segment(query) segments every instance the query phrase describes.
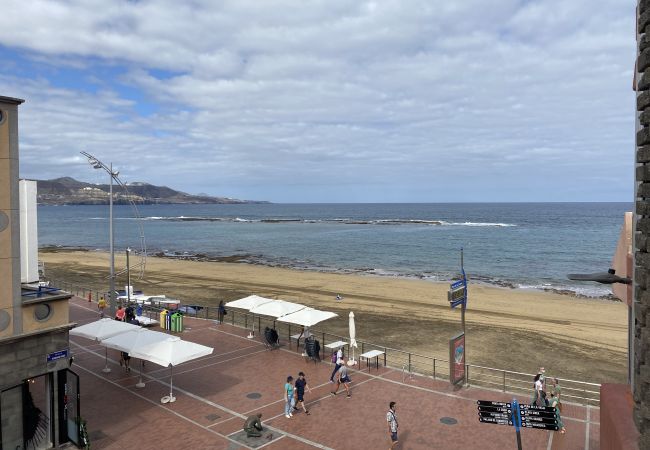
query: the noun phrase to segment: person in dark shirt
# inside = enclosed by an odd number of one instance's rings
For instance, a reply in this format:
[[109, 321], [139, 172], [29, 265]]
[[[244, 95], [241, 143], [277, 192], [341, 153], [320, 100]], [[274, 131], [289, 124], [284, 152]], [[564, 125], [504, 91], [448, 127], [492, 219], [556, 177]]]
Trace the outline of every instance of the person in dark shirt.
[[306, 387], [311, 394], [311, 390], [308, 385], [307, 381], [303, 372], [299, 372], [298, 377], [299, 378], [295, 381], [295, 385], [298, 405], [294, 406], [294, 410], [298, 411], [300, 409], [297, 407], [301, 406], [306, 415], [310, 415], [309, 411], [306, 408], [304, 404], [304, 392]]
[[262, 428], [261, 419], [262, 415], [263, 414], [259, 413], [254, 415], [247, 418], [244, 425], [243, 430], [247, 433], [247, 437], [262, 437], [261, 431], [263, 431], [263, 426]]

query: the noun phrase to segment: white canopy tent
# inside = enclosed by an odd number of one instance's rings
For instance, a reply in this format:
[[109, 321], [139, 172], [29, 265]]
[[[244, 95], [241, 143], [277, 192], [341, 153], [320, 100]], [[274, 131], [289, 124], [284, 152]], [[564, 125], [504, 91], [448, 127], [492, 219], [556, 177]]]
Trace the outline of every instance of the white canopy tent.
[[[102, 341], [102, 345], [113, 349], [131, 354], [134, 349], [157, 342], [162, 342], [170, 337], [168, 334], [143, 328], [138, 328], [117, 335]], [[141, 360], [140, 371], [140, 377], [139, 381], [136, 385], [136, 387], [141, 388], [145, 386], [142, 380], [142, 374], [143, 360]]]
[[[104, 340], [112, 337], [132, 330], [136, 330], [140, 328], [139, 326], [116, 320], [109, 318], [105, 318], [71, 329], [69, 334], [73, 336], [77, 336], [100, 342]], [[107, 346], [105, 352], [105, 367], [102, 372], [109, 372], [112, 370], [108, 367], [107, 360]]]
[[338, 316], [336, 313], [318, 310], [310, 307], [307, 307], [296, 312], [278, 318], [278, 322], [282, 322], [300, 325], [307, 327], [310, 327], [325, 320]]
[[250, 310], [255, 308], [261, 305], [275, 300], [255, 295], [251, 295], [241, 299], [229, 302], [224, 305], [230, 307], [243, 309]]
[[209, 355], [213, 352], [213, 348], [187, 341], [183, 341], [179, 337], [173, 336], [169, 336], [166, 340], [138, 347], [132, 350], [131, 356], [153, 362], [164, 367], [170, 367], [170, 392], [169, 396], [164, 396], [161, 400], [162, 403], [174, 402], [176, 400], [173, 394], [173, 367], [179, 364], [201, 357]]
[[277, 318], [294, 313], [305, 308], [307, 306], [281, 300], [274, 300], [270, 302], [262, 304], [250, 310], [251, 313], [256, 314], [269, 316]]

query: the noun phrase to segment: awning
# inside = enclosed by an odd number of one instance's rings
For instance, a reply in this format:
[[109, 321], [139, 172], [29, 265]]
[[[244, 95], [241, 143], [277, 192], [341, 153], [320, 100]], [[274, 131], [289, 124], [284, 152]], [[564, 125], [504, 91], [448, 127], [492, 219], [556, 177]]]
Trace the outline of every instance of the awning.
[[296, 312], [283, 316], [278, 319], [278, 322], [282, 322], [300, 325], [310, 327], [318, 323], [331, 318], [338, 317], [336, 313], [318, 310], [313, 308], [308, 307]]
[[273, 301], [265, 303], [257, 307], [250, 310], [251, 313], [260, 315], [264, 315], [278, 318], [289, 314], [294, 313], [307, 307], [306, 306], [281, 300], [273, 300]]
[[243, 309], [250, 310], [255, 308], [261, 305], [275, 300], [254, 295], [250, 295], [250, 296], [237, 300], [226, 303], [225, 306], [230, 307]]
[[128, 353], [130, 354], [134, 349], [157, 342], [163, 341], [169, 338], [169, 334], [150, 330], [143, 328], [138, 328], [117, 335], [102, 341], [102, 344], [109, 348]]

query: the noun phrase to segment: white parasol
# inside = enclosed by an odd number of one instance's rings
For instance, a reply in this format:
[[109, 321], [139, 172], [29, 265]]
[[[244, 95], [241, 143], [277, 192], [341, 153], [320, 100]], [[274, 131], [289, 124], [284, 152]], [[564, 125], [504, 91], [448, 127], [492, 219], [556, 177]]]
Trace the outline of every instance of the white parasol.
[[187, 341], [183, 341], [178, 337], [172, 336], [163, 341], [153, 343], [133, 349], [131, 356], [153, 362], [164, 367], [170, 367], [170, 394], [161, 398], [161, 403], [173, 402], [177, 399], [173, 396], [173, 366], [198, 358], [209, 355], [213, 352], [213, 348]]
[[[149, 330], [145, 328], [138, 328], [112, 337], [102, 341], [102, 344], [107, 347], [130, 354], [137, 348], [157, 342], [161, 342], [169, 338], [168, 334], [156, 331]], [[141, 359], [140, 370], [140, 377], [139, 382], [135, 386], [142, 389], [145, 385], [142, 379], [142, 373], [144, 361]]]
[[273, 299], [266, 298], [255, 295], [251, 295], [240, 299], [226, 303], [225, 306], [243, 309], [250, 310], [265, 303], [273, 301]]
[[281, 300], [273, 300], [273, 301], [260, 305], [250, 310], [251, 313], [255, 314], [271, 316], [277, 318], [296, 312], [305, 308], [305, 305], [298, 304]]
[[300, 325], [307, 327], [313, 326], [320, 322], [337, 316], [336, 313], [318, 310], [313, 308], [308, 307], [279, 318], [277, 322], [282, 322]]
[[[100, 342], [113, 336], [139, 328], [139, 326], [116, 320], [109, 318], [105, 318], [71, 329], [68, 333], [73, 336], [77, 336], [93, 340]], [[107, 362], [107, 352], [108, 348], [106, 346], [105, 351], [105, 368], [101, 370], [107, 373], [111, 371]]]
[[350, 343], [350, 347], [352, 350], [352, 359], [348, 361], [348, 365], [352, 365], [356, 364], [354, 357], [354, 348], [357, 348], [356, 337], [356, 331], [354, 317], [354, 313], [350, 311], [349, 316], [349, 325]]

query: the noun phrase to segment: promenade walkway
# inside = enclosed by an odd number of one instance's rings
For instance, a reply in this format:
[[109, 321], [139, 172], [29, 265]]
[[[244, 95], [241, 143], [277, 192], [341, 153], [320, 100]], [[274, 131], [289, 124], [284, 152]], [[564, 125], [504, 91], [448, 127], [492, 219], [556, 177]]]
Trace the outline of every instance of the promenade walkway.
[[[389, 439], [385, 417], [389, 401], [397, 401], [400, 445], [396, 448], [415, 450], [446, 449], [517, 449], [514, 428], [478, 423], [476, 399], [510, 401], [513, 395], [473, 387], [456, 389], [444, 382], [418, 377], [402, 381], [402, 371], [383, 368], [352, 372], [352, 397], [329, 395], [332, 387], [328, 380], [333, 367], [329, 362], [309, 363], [294, 350], [284, 348], [270, 351], [258, 340], [246, 339], [246, 330], [201, 319], [186, 319], [182, 339], [214, 347], [212, 355], [175, 367], [173, 382], [175, 403], [161, 405], [160, 398], [169, 393], [169, 369], [147, 362], [144, 371], [145, 388], [137, 388], [140, 361], [131, 359], [132, 372], [128, 374], [120, 367], [118, 351], [109, 351], [109, 373], [101, 372], [105, 364], [104, 347], [91, 341], [71, 336], [70, 348], [75, 358], [72, 368], [81, 378], [81, 415], [86, 420], [93, 450], [106, 449], [241, 449], [258, 448], [281, 450], [323, 449], [356, 450], [389, 448]], [[522, 429], [523, 449], [599, 449], [599, 408], [566, 405], [563, 416], [567, 430], [565, 435], [542, 430]], [[300, 411], [291, 419], [284, 418], [282, 394], [287, 375], [296, 376], [299, 371], [304, 371], [313, 392], [305, 394], [309, 417]], [[244, 443], [237, 440], [245, 417], [258, 412], [263, 414], [263, 423], [268, 430], [259, 441]], [[81, 325], [98, 319], [96, 306], [78, 298], [70, 300], [70, 319]], [[529, 402], [530, 398], [518, 398], [523, 402]]]

